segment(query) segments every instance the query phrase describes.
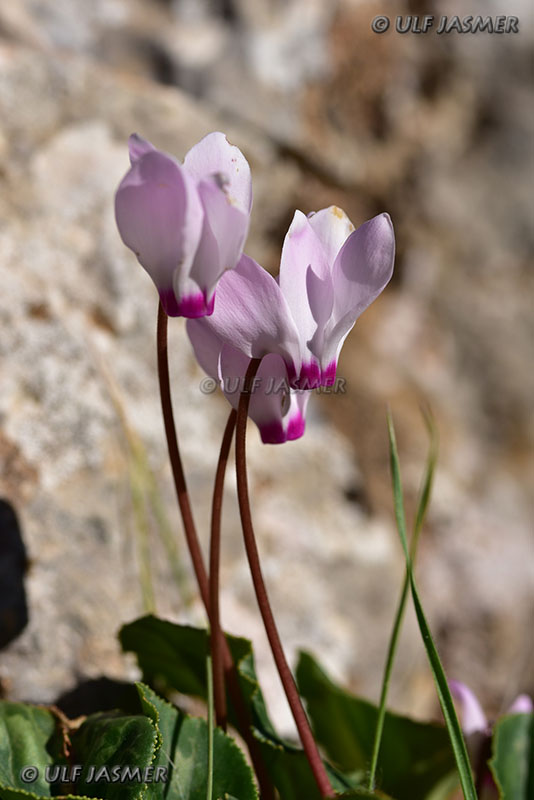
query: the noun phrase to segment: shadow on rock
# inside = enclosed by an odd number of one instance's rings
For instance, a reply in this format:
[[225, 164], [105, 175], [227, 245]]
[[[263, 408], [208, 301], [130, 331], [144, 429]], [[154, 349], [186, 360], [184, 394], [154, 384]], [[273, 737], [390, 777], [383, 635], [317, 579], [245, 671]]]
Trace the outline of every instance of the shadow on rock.
[[63, 694], [56, 700], [55, 705], [68, 717], [72, 719], [83, 715], [120, 709], [132, 713], [140, 713], [140, 707], [138, 693], [134, 686], [130, 683], [113, 680], [105, 677], [83, 681], [73, 689]]
[[0, 499], [0, 649], [4, 648], [20, 634], [28, 622], [28, 613], [24, 583], [24, 578], [28, 563], [24, 544], [17, 516], [13, 507], [6, 499]]

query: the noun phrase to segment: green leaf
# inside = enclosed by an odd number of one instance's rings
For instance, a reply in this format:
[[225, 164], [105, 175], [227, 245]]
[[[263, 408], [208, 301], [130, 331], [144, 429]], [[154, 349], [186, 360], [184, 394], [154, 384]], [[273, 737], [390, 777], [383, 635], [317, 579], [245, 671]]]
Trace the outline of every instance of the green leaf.
[[[61, 765], [66, 763], [62, 753], [63, 737], [59, 730], [56, 716], [47, 708], [25, 704], [0, 701], [0, 800], [28, 800], [32, 798], [49, 798], [57, 793], [57, 785], [51, 786], [46, 779], [45, 768], [55, 765]], [[38, 771], [38, 777], [34, 782], [26, 783], [21, 779], [21, 769], [28, 766], [35, 767]], [[63, 800], [73, 800], [73, 795], [62, 795]], [[77, 796], [76, 800], [87, 800]]]
[[[160, 738], [160, 747], [155, 763], [156, 767], [167, 767], [169, 781], [149, 784], [147, 793], [143, 796], [148, 800], [206, 800], [209, 777], [208, 761], [209, 727], [205, 720], [187, 716], [158, 696], [145, 684], [136, 684], [143, 708], [156, 727]], [[219, 729], [215, 729], [213, 739], [213, 798], [220, 798], [228, 793], [242, 800], [257, 800], [257, 792], [252, 771], [236, 741]]]
[[[136, 653], [139, 665], [147, 679], [155, 679], [169, 688], [207, 700], [207, 687], [205, 663], [209, 645], [207, 631], [173, 624], [148, 615], [121, 628], [119, 636], [123, 649]], [[251, 643], [247, 639], [226, 636], [236, 665], [244, 699], [251, 712], [253, 733], [260, 743], [263, 758], [272, 781], [284, 800], [320, 800], [320, 796], [304, 752], [278, 736], [269, 717], [261, 690], [256, 676]], [[326, 767], [333, 786], [337, 791], [343, 791], [351, 788], [351, 782], [327, 763]], [[239, 724], [230, 702], [229, 717], [233, 725], [239, 730]], [[217, 749], [214, 757], [217, 764]]]
[[[206, 630], [183, 625], [179, 625], [148, 615], [122, 627], [118, 635], [124, 651], [135, 651], [138, 662], [147, 682], [151, 683], [155, 680], [184, 694], [200, 697], [207, 702], [206, 657], [209, 652], [209, 637]], [[226, 636], [235, 662], [238, 667], [240, 683], [245, 699], [252, 709], [254, 722], [265, 734], [277, 738], [268, 716], [264, 700], [255, 675], [254, 659], [250, 642], [242, 637]], [[237, 719], [230, 702], [229, 712], [232, 723], [237, 727]]]
[[[3, 702], [0, 705], [0, 786], [29, 790], [41, 796], [50, 797], [49, 788], [42, 775], [45, 766], [52, 763], [52, 757], [46, 750], [47, 744], [55, 732], [55, 721], [51, 712], [45, 709], [17, 703]], [[32, 765], [40, 768], [41, 778], [33, 784], [26, 784], [20, 780], [20, 770], [27, 765]]]
[[[72, 742], [76, 763], [83, 765], [83, 770], [77, 788], [79, 793], [83, 793], [90, 797], [98, 797], [104, 800], [142, 800], [146, 786], [142, 779], [136, 778], [131, 781], [107, 780], [97, 780], [100, 769], [119, 767], [139, 768], [141, 778], [145, 769], [153, 764], [159, 745], [157, 730], [150, 718], [140, 715], [126, 715], [118, 711], [90, 715], [72, 738]], [[93, 777], [89, 771], [91, 766], [95, 766], [97, 770]]]
[[337, 794], [335, 798], [358, 798], [379, 800], [391, 800], [391, 798], [379, 791], [371, 791], [365, 788], [357, 788], [348, 792], [344, 792], [341, 794]]
[[[2, 798], [22, 798], [30, 793], [34, 796], [51, 797], [50, 787], [43, 776], [45, 767], [54, 763], [53, 755], [48, 752], [47, 747], [55, 732], [56, 722], [51, 712], [44, 708], [2, 701], [0, 705], [0, 788], [2, 792]], [[21, 769], [28, 765], [36, 767], [39, 771], [39, 778], [33, 783], [26, 783], [20, 779]]]
[[503, 716], [495, 723], [492, 746], [493, 755], [489, 765], [500, 791], [500, 800], [528, 800], [534, 796], [534, 714], [516, 714]]
[[[306, 653], [301, 653], [296, 673], [299, 689], [306, 702], [317, 740], [344, 773], [355, 772], [362, 782], [370, 762], [373, 749], [373, 735], [378, 714], [378, 707], [349, 693], [332, 682], [312, 656]], [[417, 800], [424, 798], [437, 782], [453, 768], [454, 762], [446, 729], [442, 726], [418, 722], [396, 714], [386, 712], [382, 744], [379, 778], [380, 788], [385, 792], [393, 794], [400, 800]]]
[[477, 800], [471, 768], [465, 743], [448, 686], [447, 680], [422, 607], [412, 568], [412, 560], [408, 549], [402, 487], [399, 462], [392, 416], [388, 410], [387, 420], [390, 450], [390, 461], [393, 487], [394, 507], [397, 526], [406, 561], [412, 597], [421, 634], [433, 675], [442, 711], [448, 731], [465, 800]]

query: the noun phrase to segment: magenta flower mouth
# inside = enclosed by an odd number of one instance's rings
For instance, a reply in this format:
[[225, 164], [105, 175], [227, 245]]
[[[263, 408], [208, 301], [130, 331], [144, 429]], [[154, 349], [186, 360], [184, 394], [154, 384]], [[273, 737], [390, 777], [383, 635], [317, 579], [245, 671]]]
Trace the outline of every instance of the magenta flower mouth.
[[215, 295], [208, 301], [205, 293], [200, 292], [193, 295], [184, 297], [178, 304], [178, 315], [193, 319], [211, 315], [214, 309]]
[[211, 315], [214, 309], [214, 295], [208, 302], [205, 293], [200, 292], [190, 295], [178, 300], [173, 289], [169, 288], [160, 290], [159, 294], [161, 302], [165, 311], [168, 316], [173, 317], [181, 316], [193, 319]]
[[320, 364], [316, 361], [311, 361], [302, 365], [299, 378], [292, 383], [293, 388], [304, 390], [311, 390], [319, 388], [332, 386], [335, 384], [337, 365], [336, 361], [330, 362], [325, 369], [321, 369]]

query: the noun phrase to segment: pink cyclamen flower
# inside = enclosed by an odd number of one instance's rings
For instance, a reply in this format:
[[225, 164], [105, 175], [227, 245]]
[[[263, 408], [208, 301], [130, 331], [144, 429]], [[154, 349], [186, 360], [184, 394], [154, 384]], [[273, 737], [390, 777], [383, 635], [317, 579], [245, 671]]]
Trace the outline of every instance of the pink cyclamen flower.
[[[286, 365], [282, 357], [275, 353], [268, 353], [262, 360], [252, 386], [249, 408], [249, 415], [258, 427], [264, 444], [277, 444], [302, 437], [305, 429], [305, 414], [310, 392], [290, 389]], [[241, 392], [244, 387], [244, 379], [251, 359], [235, 347], [222, 341], [210, 326], [202, 324], [203, 320], [187, 320], [187, 329], [197, 360], [206, 373], [216, 381], [234, 409], [237, 409]], [[251, 261], [244, 255], [240, 261]]]
[[250, 167], [238, 148], [230, 144], [222, 133], [214, 132], [207, 135], [187, 153], [183, 165], [136, 134], [130, 136], [129, 145], [131, 167], [119, 185], [115, 199], [116, 221], [122, 240], [133, 251], [156, 285], [163, 307], [169, 316], [201, 317], [213, 312], [215, 287], [224, 271], [234, 268], [242, 252], [248, 229], [252, 198]]
[[210, 328], [221, 341], [237, 348], [250, 358], [261, 358], [270, 353], [276, 353], [284, 359], [292, 388], [308, 389], [334, 384], [338, 358], [344, 340], [361, 314], [385, 288], [392, 275], [395, 245], [392, 223], [387, 213], [376, 216], [356, 229], [342, 210], [333, 206], [307, 216], [297, 210], [283, 244], [279, 278], [275, 279], [250, 258], [241, 258], [235, 270], [223, 276], [218, 286], [218, 305], [209, 321]]
[[[477, 732], [487, 734], [491, 733], [491, 725], [486, 717], [476, 696], [467, 685], [459, 681], [451, 680], [449, 686], [452, 695], [459, 705], [462, 729], [466, 736]], [[509, 714], [518, 713], [530, 713], [534, 711], [534, 705], [531, 698], [525, 694], [520, 694], [513, 702], [505, 713]]]
[[[490, 755], [489, 744], [492, 733], [492, 725], [485, 715], [483, 710], [475, 694], [464, 683], [451, 679], [449, 686], [452, 695], [457, 702], [459, 707], [461, 726], [466, 737], [471, 761], [475, 768], [483, 770], [477, 778], [484, 800], [491, 800], [498, 797], [497, 788], [486, 762]], [[505, 713], [509, 714], [522, 713], [532, 713], [534, 709], [533, 700], [527, 694], [520, 694], [513, 702]], [[487, 750], [487, 758], [484, 756]]]

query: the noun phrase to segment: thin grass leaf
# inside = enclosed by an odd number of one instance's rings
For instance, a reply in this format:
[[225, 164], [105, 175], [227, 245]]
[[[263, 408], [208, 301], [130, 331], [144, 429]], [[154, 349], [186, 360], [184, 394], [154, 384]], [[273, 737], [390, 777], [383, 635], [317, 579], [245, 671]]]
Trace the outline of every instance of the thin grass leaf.
[[439, 448], [439, 442], [438, 433], [430, 408], [421, 405], [421, 411], [427, 430], [429, 437], [429, 449], [422, 486], [419, 495], [419, 499], [417, 507], [411, 546], [412, 563], [414, 562], [417, 549], [419, 536], [425, 519], [430, 499], [437, 460]]
[[456, 763], [465, 800], [477, 800], [477, 796], [465, 743], [448, 686], [447, 680], [422, 607], [412, 569], [412, 559], [408, 547], [400, 469], [392, 416], [388, 409], [387, 418], [395, 516], [398, 530], [405, 556], [410, 586], [416, 614], [422, 637], [432, 671]]
[[[398, 604], [388, 648], [382, 683], [370, 770], [368, 780], [368, 787], [372, 792], [375, 788], [376, 774], [381, 744], [390, 682], [404, 616], [409, 586], [409, 573], [407, 568]], [[430, 409], [422, 407], [422, 412], [429, 435], [430, 442], [423, 482], [420, 491], [410, 549], [411, 563], [415, 562], [419, 538], [426, 515], [431, 493], [438, 452], [438, 441], [437, 430], [432, 417]]]

